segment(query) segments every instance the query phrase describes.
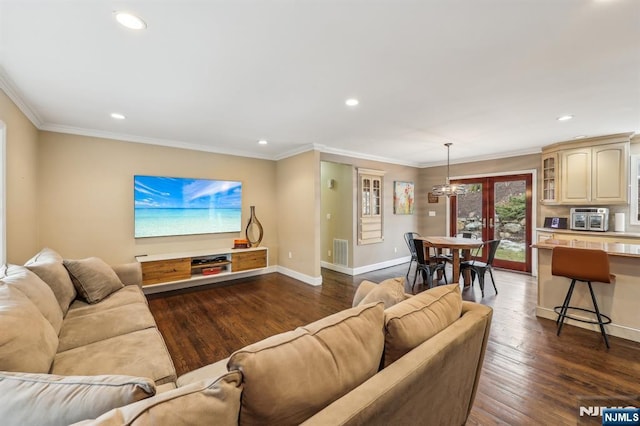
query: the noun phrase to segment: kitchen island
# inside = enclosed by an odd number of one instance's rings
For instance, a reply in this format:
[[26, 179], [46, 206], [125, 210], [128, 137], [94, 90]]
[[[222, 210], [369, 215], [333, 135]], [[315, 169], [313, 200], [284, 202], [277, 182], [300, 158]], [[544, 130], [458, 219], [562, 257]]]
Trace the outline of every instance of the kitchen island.
[[[611, 317], [612, 323], [605, 326], [608, 334], [640, 342], [640, 245], [609, 242], [556, 239], [545, 239], [531, 246], [538, 249], [538, 301], [535, 314], [540, 317], [556, 320], [557, 316], [553, 308], [562, 304], [571, 280], [565, 277], [551, 276], [551, 258], [553, 246], [567, 246], [577, 249], [600, 249], [608, 253], [610, 261], [610, 272], [616, 275], [615, 284], [593, 283], [594, 292], [601, 312]], [[571, 302], [572, 306], [593, 309], [587, 286], [576, 286]], [[598, 326], [567, 319], [565, 323], [599, 332]]]

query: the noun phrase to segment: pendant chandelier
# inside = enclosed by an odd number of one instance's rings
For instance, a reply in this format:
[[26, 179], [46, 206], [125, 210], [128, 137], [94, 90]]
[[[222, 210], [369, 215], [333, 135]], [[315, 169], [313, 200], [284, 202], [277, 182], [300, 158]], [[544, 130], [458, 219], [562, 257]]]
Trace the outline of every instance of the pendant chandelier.
[[447, 143], [443, 144], [447, 147], [447, 175], [445, 183], [443, 184], [433, 186], [432, 190], [432, 194], [436, 196], [454, 196], [464, 194], [466, 193], [466, 186], [459, 184], [450, 184], [450, 174], [449, 170], [450, 164], [449, 154], [452, 143]]

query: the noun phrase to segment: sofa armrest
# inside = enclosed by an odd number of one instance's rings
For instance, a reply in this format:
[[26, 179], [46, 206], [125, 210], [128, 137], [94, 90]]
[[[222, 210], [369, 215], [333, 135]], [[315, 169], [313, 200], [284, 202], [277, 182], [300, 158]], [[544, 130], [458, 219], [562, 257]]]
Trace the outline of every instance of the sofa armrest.
[[142, 286], [142, 273], [141, 266], [139, 262], [132, 262], [130, 263], [120, 264], [116, 265], [112, 265], [112, 269], [113, 269], [120, 280], [124, 285], [135, 285]]
[[484, 330], [482, 347], [477, 367], [475, 380], [471, 397], [471, 403], [468, 408], [467, 416], [471, 413], [472, 405], [476, 395], [487, 346], [488, 344], [493, 312], [493, 309], [485, 305], [467, 301], [463, 301], [461, 317], [470, 316], [481, 318], [486, 318], [486, 326]]

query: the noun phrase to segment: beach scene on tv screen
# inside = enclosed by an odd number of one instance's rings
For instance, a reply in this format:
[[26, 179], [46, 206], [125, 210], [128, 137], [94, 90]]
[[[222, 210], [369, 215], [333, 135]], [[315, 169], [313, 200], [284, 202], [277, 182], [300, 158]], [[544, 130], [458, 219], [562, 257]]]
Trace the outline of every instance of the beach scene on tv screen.
[[218, 180], [149, 176], [136, 175], [134, 179], [134, 193], [135, 215], [134, 226], [136, 238], [214, 233], [237, 232], [241, 231], [241, 204], [242, 182]]

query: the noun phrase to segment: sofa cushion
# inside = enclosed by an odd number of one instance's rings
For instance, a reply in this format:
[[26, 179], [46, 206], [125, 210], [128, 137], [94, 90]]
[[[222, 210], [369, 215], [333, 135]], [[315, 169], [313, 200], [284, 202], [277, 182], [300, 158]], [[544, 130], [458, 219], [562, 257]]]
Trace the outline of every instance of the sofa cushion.
[[20, 290], [0, 282], [0, 370], [39, 373], [48, 373], [58, 347], [58, 337], [53, 327], [44, 317], [33, 303]]
[[40, 277], [45, 282], [49, 285], [54, 293], [64, 315], [65, 315], [71, 303], [76, 297], [77, 293], [66, 269], [63, 264], [63, 260], [61, 256], [53, 250], [48, 248], [44, 248], [32, 258], [25, 263], [25, 266]]
[[448, 285], [440, 286], [424, 291], [389, 308], [385, 312], [385, 335], [384, 366], [391, 364], [411, 350], [447, 327], [460, 317], [462, 310], [462, 302], [459, 283]]
[[157, 386], [169, 382], [175, 382], [176, 378], [175, 369], [162, 337], [156, 328], [150, 328], [114, 337], [55, 354], [51, 374], [68, 375], [95, 375], [114, 374], [147, 377], [153, 379]]
[[154, 397], [112, 410], [94, 420], [82, 421], [77, 425], [140, 425], [216, 425], [225, 426], [238, 424], [238, 418], [242, 388], [241, 381], [241, 373], [233, 372], [220, 377], [182, 387], [159, 394]]
[[240, 419], [243, 424], [299, 424], [316, 412], [367, 380], [377, 372], [380, 363], [383, 347], [383, 303], [376, 303], [348, 309], [292, 331], [273, 336], [232, 353], [228, 363], [228, 369], [242, 371], [244, 388], [242, 395]]
[[369, 292], [376, 288], [377, 284], [373, 282], [367, 280], [363, 280], [358, 286], [354, 295], [352, 303], [352, 307], [358, 306], [363, 299], [367, 296]]
[[227, 366], [229, 358], [225, 358], [197, 369], [188, 372], [178, 377], [176, 384], [180, 387], [205, 380], [209, 378], [222, 376], [228, 372]]
[[53, 327], [56, 333], [59, 333], [62, 324], [63, 314], [55, 295], [50, 287], [34, 273], [25, 267], [16, 265], [5, 265], [0, 268], [0, 280], [9, 285], [13, 286], [18, 289], [29, 298]]
[[91, 304], [96, 303], [103, 299], [112, 293], [120, 289], [124, 286], [112, 268], [98, 257], [91, 257], [85, 259], [75, 260], [65, 259], [63, 263], [67, 270], [76, 289], [82, 298]]
[[148, 309], [148, 302], [141, 288], [137, 286], [126, 286], [104, 298], [97, 304], [89, 304], [85, 301], [77, 299], [71, 304], [65, 317], [65, 320], [79, 316], [87, 315], [129, 304], [139, 304], [143, 305], [138, 309]]
[[92, 419], [114, 408], [129, 404], [154, 395], [155, 387], [151, 380], [144, 378], [111, 375], [107, 376], [61, 376], [45, 374], [11, 373], [0, 372], [0, 393], [4, 402], [0, 405], [0, 418], [4, 424], [27, 425], [68, 425], [86, 419]]
[[[363, 298], [358, 302], [356, 306], [377, 302], [383, 302], [385, 309], [390, 307], [404, 300], [405, 298], [404, 288], [405, 278], [402, 277], [385, 280], [371, 288]], [[363, 281], [362, 285], [367, 281]]]
[[177, 388], [177, 386], [175, 382], [168, 382], [161, 385], [157, 385], [156, 388], [156, 393], [158, 394], [172, 390]]
[[146, 305], [136, 304], [129, 304], [109, 309], [97, 311], [91, 314], [66, 318], [60, 331], [58, 351], [60, 352], [117, 336], [156, 326], [153, 316]]

